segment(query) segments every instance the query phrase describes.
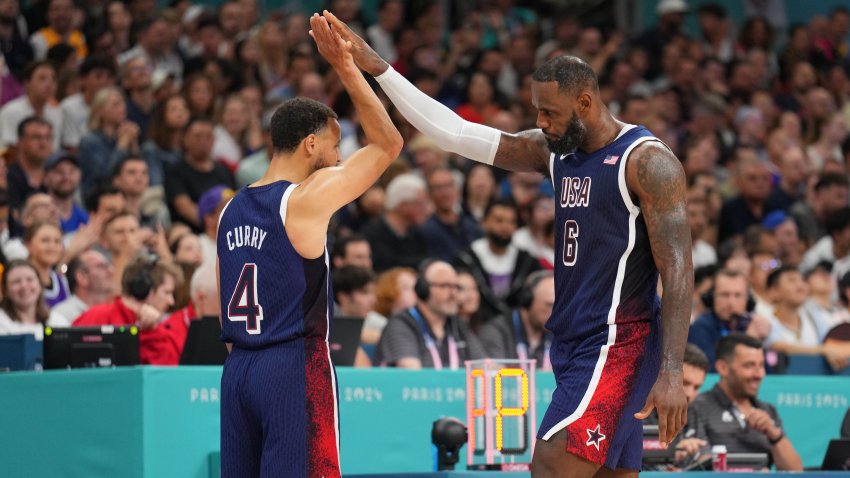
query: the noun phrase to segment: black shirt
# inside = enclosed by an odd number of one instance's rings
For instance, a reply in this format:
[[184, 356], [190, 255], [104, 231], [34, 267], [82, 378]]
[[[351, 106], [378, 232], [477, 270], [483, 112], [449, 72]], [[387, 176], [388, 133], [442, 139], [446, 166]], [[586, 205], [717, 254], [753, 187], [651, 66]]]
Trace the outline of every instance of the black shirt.
[[[181, 195], [187, 195], [196, 204], [203, 193], [219, 184], [235, 189], [235, 183], [233, 175], [227, 168], [218, 163], [214, 163], [213, 169], [209, 171], [199, 171], [187, 163], [184, 158], [167, 168], [164, 184], [168, 204], [173, 220], [188, 220], [179, 215], [174, 207], [174, 199]], [[199, 218], [193, 218], [196, 222]]]
[[416, 269], [422, 261], [429, 256], [428, 245], [424, 236], [419, 228], [412, 228], [403, 236], [399, 236], [387, 223], [383, 217], [378, 217], [360, 231], [370, 244], [372, 252], [373, 267], [376, 272], [381, 272], [393, 267], [408, 267]]

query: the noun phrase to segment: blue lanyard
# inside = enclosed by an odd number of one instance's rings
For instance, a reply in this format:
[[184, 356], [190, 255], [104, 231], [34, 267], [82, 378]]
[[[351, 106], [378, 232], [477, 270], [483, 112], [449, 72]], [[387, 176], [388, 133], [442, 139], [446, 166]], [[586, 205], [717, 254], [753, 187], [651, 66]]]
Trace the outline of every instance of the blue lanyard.
[[[443, 363], [436, 345], [436, 342], [429, 329], [425, 321], [419, 312], [414, 306], [407, 310], [420, 327], [422, 333], [427, 347], [434, 363], [434, 368], [438, 370], [443, 369]], [[447, 334], [448, 338], [450, 368], [455, 371], [459, 366], [458, 352], [455, 340], [451, 334]]]

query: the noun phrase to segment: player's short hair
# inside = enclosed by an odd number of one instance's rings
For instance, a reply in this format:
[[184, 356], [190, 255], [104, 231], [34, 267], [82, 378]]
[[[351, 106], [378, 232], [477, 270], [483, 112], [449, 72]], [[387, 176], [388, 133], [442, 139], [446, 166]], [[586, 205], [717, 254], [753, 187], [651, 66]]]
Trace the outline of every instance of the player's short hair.
[[362, 267], [347, 265], [335, 270], [332, 276], [334, 297], [336, 300], [339, 294], [350, 294], [365, 287], [370, 283], [374, 282], [376, 278], [374, 273], [370, 270]]
[[707, 373], [710, 369], [710, 364], [707, 356], [699, 347], [692, 343], [687, 343], [684, 354], [683, 363], [701, 369]]
[[763, 348], [762, 342], [754, 337], [738, 332], [728, 334], [727, 336], [721, 338], [716, 347], [715, 354], [716, 359], [728, 362], [734, 357], [735, 349], [737, 345], [743, 345], [750, 348], [761, 349]]
[[386, 188], [385, 197], [385, 209], [389, 211], [395, 210], [401, 203], [414, 200], [416, 199], [419, 192], [425, 192], [427, 188], [425, 181], [419, 176], [412, 173], [405, 173], [399, 175], [392, 179]]
[[273, 114], [270, 128], [273, 147], [275, 152], [289, 153], [295, 150], [303, 139], [312, 134], [316, 134], [326, 128], [329, 119], [337, 119], [337, 114], [326, 105], [314, 100], [300, 97], [288, 100], [282, 103]]
[[577, 93], [583, 90], [598, 90], [598, 79], [596, 74], [590, 65], [581, 59], [574, 56], [564, 55], [552, 59], [546, 62], [537, 69], [533, 74], [532, 79], [538, 82], [557, 82], [559, 90], [566, 92]]

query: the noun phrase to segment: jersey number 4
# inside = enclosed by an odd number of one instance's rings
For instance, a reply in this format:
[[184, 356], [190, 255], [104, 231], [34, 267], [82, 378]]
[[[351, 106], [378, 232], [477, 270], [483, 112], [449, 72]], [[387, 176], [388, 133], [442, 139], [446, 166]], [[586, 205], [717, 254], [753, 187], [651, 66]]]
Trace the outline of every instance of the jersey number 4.
[[566, 220], [564, 228], [563, 263], [564, 266], [574, 266], [577, 260], [579, 227], [577, 222], [574, 220]]
[[263, 318], [263, 310], [259, 302], [257, 290], [257, 266], [253, 263], [249, 263], [244, 265], [234, 291], [228, 304], [227, 314], [228, 320], [236, 322], [246, 322], [246, 332], [252, 335], [257, 335], [261, 333], [261, 322]]

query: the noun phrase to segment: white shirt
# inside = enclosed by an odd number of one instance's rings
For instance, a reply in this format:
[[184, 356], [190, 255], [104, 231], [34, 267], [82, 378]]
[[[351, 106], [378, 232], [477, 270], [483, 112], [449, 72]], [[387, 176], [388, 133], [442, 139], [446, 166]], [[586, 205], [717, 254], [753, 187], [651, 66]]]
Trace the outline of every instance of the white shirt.
[[813, 246], [806, 251], [799, 267], [800, 271], [805, 274], [811, 270], [821, 261], [826, 261], [834, 263], [836, 259], [834, 255], [833, 246], [833, 241], [831, 236], [827, 235], [818, 240]]
[[90, 107], [85, 101], [82, 93], [77, 93], [66, 98], [60, 103], [59, 108], [62, 114], [62, 129], [60, 137], [60, 141], [63, 146], [77, 147], [82, 137], [89, 133], [88, 122]]
[[74, 294], [54, 306], [50, 311], [58, 316], [59, 316], [69, 324], [69, 326], [83, 313], [89, 309], [89, 306], [76, 295]]
[[[35, 110], [32, 106], [28, 98], [25, 94], [7, 103], [0, 111], [0, 148], [5, 148], [17, 144], [18, 140], [18, 127], [21, 122], [27, 118], [35, 114]], [[43, 117], [52, 125], [54, 150], [58, 150], [60, 146], [60, 139], [63, 121], [62, 114], [58, 106], [48, 104], [44, 108]]]
[[814, 347], [821, 344], [823, 337], [827, 331], [824, 323], [810, 314], [809, 310], [803, 307], [799, 307], [798, 312], [800, 319], [800, 325], [799, 336], [780, 321], [773, 314], [768, 317], [772, 325], [770, 333], [765, 340], [765, 345], [769, 347], [778, 342], [783, 342], [797, 345]]
[[[0, 335], [8, 335], [31, 334], [35, 336], [36, 340], [41, 341], [43, 340], [44, 329], [41, 323], [31, 324], [26, 324], [13, 320], [4, 310], [0, 309]], [[47, 325], [54, 327], [67, 327], [71, 325], [62, 317], [51, 311], [48, 320]]]
[[231, 169], [235, 169], [243, 157], [242, 149], [238, 143], [226, 129], [219, 125], [214, 127], [214, 141], [211, 156], [214, 160], [228, 165]]
[[215, 239], [210, 238], [207, 234], [200, 234], [199, 239], [202, 255], [202, 267], [207, 266], [215, 268], [217, 256], [217, 249]]
[[517, 247], [524, 250], [536, 258], [546, 260], [550, 265], [554, 263], [555, 254], [554, 250], [545, 244], [539, 243], [534, 239], [528, 227], [522, 227], [515, 232], [512, 237], [512, 244]]
[[717, 262], [717, 256], [714, 248], [702, 239], [697, 239], [693, 244], [692, 253], [693, 267], [695, 268], [716, 264]]

